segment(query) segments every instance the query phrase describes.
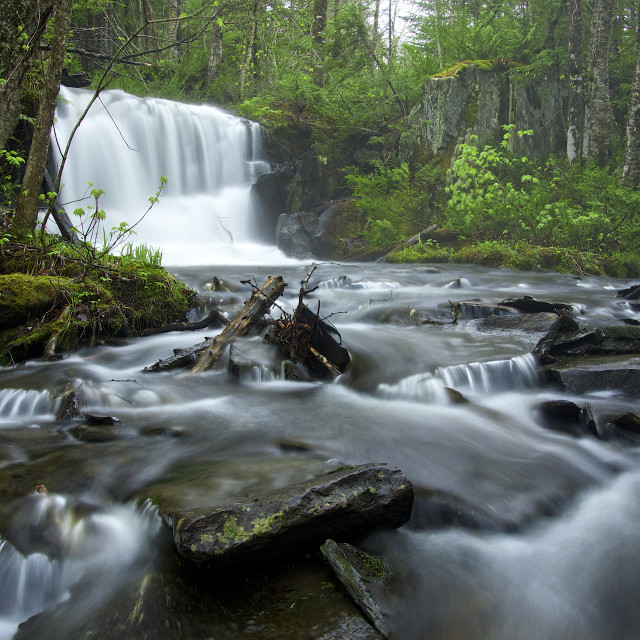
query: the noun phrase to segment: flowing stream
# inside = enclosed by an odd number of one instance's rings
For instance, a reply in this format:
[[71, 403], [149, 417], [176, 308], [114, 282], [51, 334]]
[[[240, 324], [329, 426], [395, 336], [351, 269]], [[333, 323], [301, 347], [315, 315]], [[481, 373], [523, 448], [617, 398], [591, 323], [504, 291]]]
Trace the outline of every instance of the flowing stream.
[[[33, 362], [0, 371], [0, 510], [5, 522], [17, 521], [11, 540], [0, 541], [0, 638], [12, 638], [22, 620], [19, 638], [151, 637], [164, 638], [365, 638], [339, 602], [347, 600], [317, 557], [285, 563], [256, 599], [257, 584], [227, 576], [197, 576], [174, 559], [164, 524], [144, 496], [182, 484], [191, 503], [227, 504], [268, 488], [309, 478], [337, 465], [382, 461], [398, 466], [413, 482], [417, 497], [411, 521], [400, 530], [375, 532], [363, 545], [383, 558], [394, 575], [380, 603], [395, 639], [609, 640], [640, 637], [640, 573], [635, 560], [640, 543], [640, 472], [637, 446], [557, 433], [546, 428], [537, 409], [542, 401], [563, 398], [591, 404], [597, 417], [638, 410], [637, 398], [610, 391], [571, 397], [544, 382], [530, 353], [541, 333], [483, 328], [481, 319], [466, 317], [451, 323], [451, 303], [480, 299], [491, 303], [524, 295], [573, 305], [576, 319], [595, 326], [639, 316], [614, 294], [627, 283], [604, 279], [454, 266], [321, 263], [311, 281], [319, 287], [306, 301], [336, 326], [353, 360], [349, 370], [333, 382], [285, 381], [274, 353], [255, 337], [242, 340], [254, 363], [234, 379], [225, 370], [196, 375], [179, 372], [144, 374], [142, 368], [215, 332], [175, 333], [129, 340], [122, 344], [74, 353], [59, 362]], [[234, 264], [206, 263], [213, 242], [189, 221], [183, 242], [194, 242], [191, 262], [178, 259], [170, 271], [231, 317], [251, 291], [239, 281], [281, 274], [289, 284], [281, 306], [291, 311], [309, 264], [280, 260], [274, 248], [253, 249], [245, 261], [238, 253]], [[433, 489], [456, 496], [485, 518], [486, 527], [439, 521], [421, 498]], [[89, 441], [76, 437], [84, 419], [63, 413], [65, 393], [72, 390], [84, 413], [117, 417], [110, 439]], [[129, 102], [132, 118], [153, 110], [164, 127], [173, 127], [178, 116], [164, 114], [164, 101], [142, 102], [118, 93], [105, 99], [124, 134], [126, 118], [118, 118], [117, 101]], [[126, 163], [105, 152], [105, 142], [94, 132], [88, 136], [109, 167]], [[149, 181], [132, 180], [132, 202], [157, 179], [152, 170]], [[215, 182], [195, 198], [227, 200]], [[82, 182], [71, 159], [67, 190]], [[446, 387], [460, 391], [469, 402], [454, 405]], [[114, 189], [113, 206], [121, 212], [128, 197]], [[232, 290], [218, 293], [209, 286], [216, 275]], [[150, 214], [154, 227], [165, 226], [164, 208]], [[198, 154], [215, 145], [208, 131]], [[249, 125], [225, 115], [232, 125], [246, 132]], [[175, 133], [183, 148], [186, 133]], [[231, 247], [218, 239], [222, 252]]]

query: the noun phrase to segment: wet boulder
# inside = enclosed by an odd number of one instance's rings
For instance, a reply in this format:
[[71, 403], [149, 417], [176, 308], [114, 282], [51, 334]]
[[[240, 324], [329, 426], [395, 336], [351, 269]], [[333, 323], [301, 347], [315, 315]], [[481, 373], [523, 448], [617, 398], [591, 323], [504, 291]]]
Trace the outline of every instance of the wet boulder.
[[570, 313], [574, 310], [570, 304], [541, 301], [535, 299], [531, 296], [523, 296], [522, 298], [516, 299], [508, 299], [501, 302], [501, 306], [506, 306], [517, 310], [524, 313], [554, 313], [558, 314], [563, 313]]
[[328, 538], [353, 540], [377, 528], [402, 526], [409, 520], [413, 503], [413, 487], [406, 477], [397, 469], [384, 464], [366, 464], [337, 470], [320, 477], [259, 494], [249, 500], [225, 506], [190, 508], [176, 511], [168, 518], [178, 551], [183, 557], [198, 564], [216, 566], [265, 562], [314, 548]]
[[579, 436], [587, 435], [592, 433], [588, 426], [583, 409], [571, 401], [559, 399], [542, 402], [538, 407], [537, 410], [544, 426], [549, 429], [570, 435]]
[[276, 229], [276, 240], [278, 248], [287, 255], [294, 258], [306, 258], [312, 255], [311, 242], [311, 237], [316, 231], [318, 224], [318, 219], [316, 214], [312, 212], [301, 212], [293, 214], [282, 213], [278, 219]]
[[640, 284], [634, 284], [629, 287], [622, 290], [620, 290], [616, 293], [616, 297], [625, 299], [626, 300], [640, 300]]
[[580, 394], [592, 391], [611, 390], [616, 390], [631, 394], [640, 394], [640, 359], [630, 359], [624, 356], [613, 357], [591, 356], [582, 358], [566, 359], [545, 367], [550, 379], [563, 387], [570, 393]]
[[634, 413], [628, 412], [613, 417], [608, 421], [607, 426], [609, 432], [612, 438], [622, 439], [622, 440], [636, 444], [640, 444], [640, 417]]
[[600, 355], [609, 356], [640, 354], [640, 326], [620, 325], [582, 329], [572, 326], [573, 320], [562, 315], [550, 329], [548, 333], [539, 343], [534, 350], [534, 355], [543, 362], [549, 362], [562, 356], [575, 357]]

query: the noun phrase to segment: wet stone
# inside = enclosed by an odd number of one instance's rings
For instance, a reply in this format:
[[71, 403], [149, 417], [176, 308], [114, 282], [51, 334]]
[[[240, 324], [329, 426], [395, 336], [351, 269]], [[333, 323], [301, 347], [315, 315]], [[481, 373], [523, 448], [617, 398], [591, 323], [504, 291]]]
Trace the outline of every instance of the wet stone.
[[542, 313], [525, 313], [517, 315], [491, 315], [485, 318], [479, 323], [478, 328], [483, 331], [494, 330], [511, 330], [534, 333], [545, 333], [549, 331], [558, 318], [557, 314], [544, 312]]
[[586, 435], [590, 433], [585, 420], [584, 412], [579, 406], [572, 402], [567, 400], [553, 400], [541, 403], [538, 408], [539, 413], [546, 428], [570, 435], [579, 436]]
[[68, 433], [77, 439], [89, 443], [108, 442], [119, 438], [119, 433], [116, 429], [109, 427], [94, 426], [82, 424], [74, 427], [68, 430]]
[[640, 444], [640, 417], [633, 413], [629, 412], [614, 417], [608, 422], [608, 426], [614, 435], [633, 443]]
[[386, 638], [390, 635], [381, 610], [377, 603], [377, 591], [386, 587], [390, 574], [389, 570], [382, 560], [349, 543], [337, 543], [329, 538], [321, 547], [321, 551], [350, 595], [372, 624]]
[[302, 552], [315, 547], [329, 537], [345, 540], [353, 540], [377, 528], [396, 528], [406, 523], [409, 519], [413, 502], [413, 488], [409, 481], [398, 469], [382, 464], [366, 464], [327, 473], [325, 476], [256, 495], [250, 500], [226, 506], [212, 506], [179, 510], [173, 513], [169, 519], [178, 551], [183, 557], [198, 564], [217, 565], [260, 563]]
[[546, 369], [552, 379], [565, 388], [567, 392], [579, 394], [592, 391], [609, 390], [615, 390], [631, 394], [640, 394], [640, 358], [590, 356], [573, 359], [566, 359], [554, 365], [547, 366]]

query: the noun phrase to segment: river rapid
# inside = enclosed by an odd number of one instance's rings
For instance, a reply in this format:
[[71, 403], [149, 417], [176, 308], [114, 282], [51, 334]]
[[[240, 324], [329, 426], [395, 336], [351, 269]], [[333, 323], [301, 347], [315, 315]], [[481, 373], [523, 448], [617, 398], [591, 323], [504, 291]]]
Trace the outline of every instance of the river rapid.
[[[636, 563], [640, 539], [640, 472], [637, 446], [567, 435], [546, 429], [537, 407], [542, 401], [561, 398], [592, 406], [596, 416], [640, 411], [637, 398], [610, 391], [571, 397], [544, 381], [530, 352], [542, 334], [482, 328], [480, 319], [464, 316], [453, 324], [450, 304], [477, 299], [492, 303], [523, 296], [572, 304], [577, 321], [593, 326], [615, 324], [639, 316], [614, 294], [628, 283], [608, 279], [454, 266], [321, 263], [313, 275], [307, 304], [335, 324], [352, 359], [349, 369], [333, 382], [285, 381], [276, 358], [258, 336], [242, 339], [242, 346], [257, 364], [234, 378], [225, 369], [192, 376], [182, 371], [148, 374], [142, 368], [220, 331], [175, 332], [74, 353], [57, 362], [33, 362], [0, 371], [0, 509], [8, 539], [0, 542], [0, 638], [13, 638], [19, 623], [28, 619], [17, 638], [136, 637], [172, 638], [365, 638], [344, 595], [317, 553], [247, 576], [202, 575], [176, 560], [166, 528], [146, 495], [166, 496], [179, 483], [185, 502], [225, 505], [266, 489], [310, 478], [334, 466], [382, 461], [399, 467], [414, 484], [416, 499], [411, 521], [399, 530], [375, 532], [362, 545], [383, 558], [393, 575], [380, 604], [394, 639], [608, 640], [640, 637], [640, 571]], [[281, 266], [183, 266], [169, 270], [231, 318], [251, 292], [240, 280], [265, 281], [268, 275], [282, 275], [289, 285], [280, 306], [291, 312], [309, 264], [291, 262]], [[61, 414], [64, 392], [72, 389], [84, 413], [118, 418], [104, 442], [77, 437], [84, 418]], [[423, 498], [433, 490], [453, 495], [483, 518], [470, 522], [441, 519]], [[446, 388], [456, 388], [469, 402], [454, 405]], [[217, 275], [232, 291], [211, 291], [210, 282]]]

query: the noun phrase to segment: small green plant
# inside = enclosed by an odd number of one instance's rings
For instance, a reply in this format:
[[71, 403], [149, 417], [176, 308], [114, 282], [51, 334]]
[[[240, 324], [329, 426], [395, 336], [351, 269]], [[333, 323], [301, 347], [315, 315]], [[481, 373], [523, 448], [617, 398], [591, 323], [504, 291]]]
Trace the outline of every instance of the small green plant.
[[[79, 220], [73, 230], [79, 239], [78, 243], [70, 245], [70, 250], [78, 256], [85, 266], [85, 275], [91, 269], [100, 263], [106, 260], [124, 246], [125, 259], [160, 265], [162, 256], [161, 251], [146, 247], [135, 249], [125, 243], [135, 232], [135, 228], [146, 216], [158, 201], [167, 182], [166, 177], [162, 176], [160, 180], [160, 184], [155, 194], [149, 198], [149, 206], [143, 214], [133, 225], [123, 222], [107, 231], [104, 227], [106, 212], [100, 208], [100, 198], [106, 193], [100, 188], [90, 188], [94, 185], [89, 182], [90, 196], [95, 203], [85, 208], [76, 208], [73, 213]], [[55, 194], [47, 194], [47, 200], [55, 199]]]

